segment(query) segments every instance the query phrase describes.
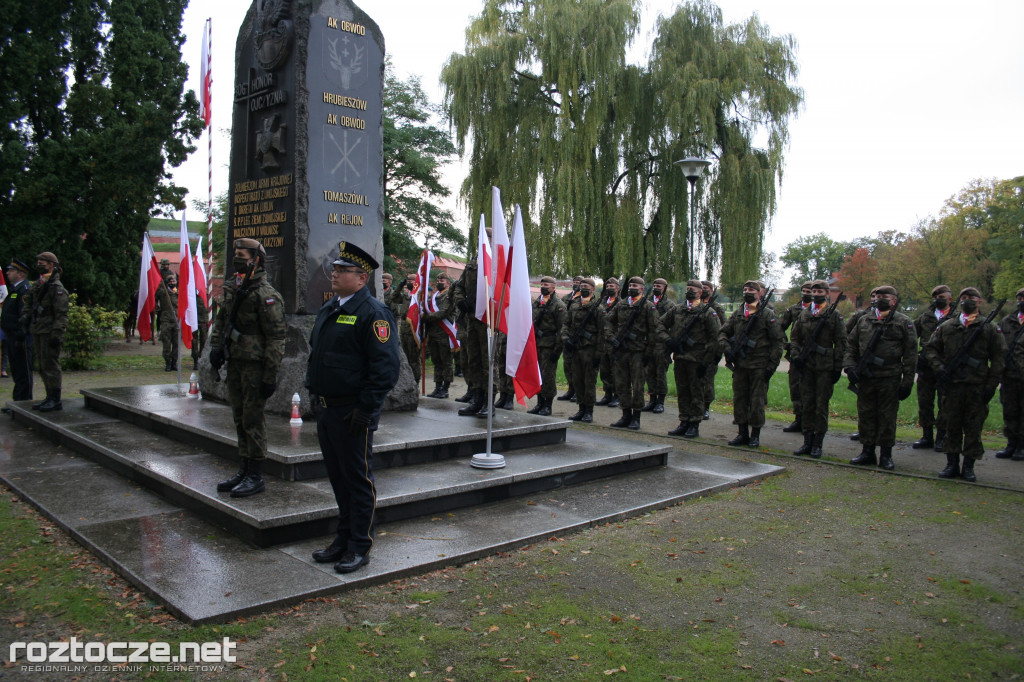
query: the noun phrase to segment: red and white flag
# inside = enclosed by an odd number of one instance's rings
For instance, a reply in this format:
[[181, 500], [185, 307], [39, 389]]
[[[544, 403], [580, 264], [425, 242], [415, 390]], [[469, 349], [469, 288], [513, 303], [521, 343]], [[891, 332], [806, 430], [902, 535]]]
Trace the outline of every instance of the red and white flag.
[[144, 233], [144, 237], [141, 256], [137, 311], [137, 327], [142, 341], [152, 340], [153, 332], [151, 322], [153, 312], [155, 308], [155, 297], [156, 291], [162, 280], [153, 248], [148, 233]]
[[200, 105], [200, 115], [204, 122], [204, 127], [209, 126], [211, 119], [212, 95], [212, 60], [211, 39], [212, 19], [207, 19], [204, 28], [202, 48]]
[[6, 298], [8, 294], [8, 288], [5, 281], [3, 274], [2, 269], [0, 269], [0, 303], [2, 303]]
[[508, 274], [506, 270], [509, 263], [508, 256], [510, 247], [507, 230], [502, 208], [499, 188], [492, 186], [492, 225], [493, 241], [492, 252], [495, 275], [493, 281], [493, 297], [497, 321], [496, 329], [505, 333], [508, 331], [507, 324], [508, 293], [505, 289], [508, 281]]
[[195, 277], [195, 287], [199, 297], [209, 311], [209, 304], [207, 288], [207, 278], [203, 262], [203, 252], [202, 250], [203, 242], [201, 234], [197, 243], [196, 252], [192, 259], [193, 267], [193, 273]]
[[475, 317], [482, 322], [487, 322], [488, 301], [490, 300], [490, 293], [493, 289], [492, 257], [491, 246], [486, 234], [485, 219], [484, 214], [481, 214], [478, 235], [478, 272], [476, 288], [476, 304]]
[[178, 308], [177, 315], [181, 331], [181, 339], [185, 348], [192, 349], [192, 333], [198, 329], [198, 315], [196, 301], [195, 276], [193, 272], [191, 252], [185, 216], [186, 212], [182, 211], [179, 257], [178, 298]]
[[[451, 349], [456, 349], [460, 348], [460, 343], [457, 337], [457, 325], [448, 319], [442, 319], [441, 322], [449, 341], [449, 345]], [[439, 309], [436, 299], [439, 292], [435, 291], [433, 295], [428, 299], [427, 312], [432, 313], [437, 312]]]
[[512, 377], [517, 401], [525, 406], [525, 399], [535, 396], [541, 389], [541, 378], [534, 330], [532, 306], [523, 222], [520, 207], [516, 205], [508, 267], [508, 288], [506, 373]]
[[[424, 250], [418, 267], [410, 304], [406, 316], [410, 323], [415, 341], [419, 345], [421, 344], [420, 329], [421, 304], [424, 300], [424, 294], [430, 279], [430, 272], [434, 258], [432, 251]], [[424, 304], [425, 309], [428, 304]]]

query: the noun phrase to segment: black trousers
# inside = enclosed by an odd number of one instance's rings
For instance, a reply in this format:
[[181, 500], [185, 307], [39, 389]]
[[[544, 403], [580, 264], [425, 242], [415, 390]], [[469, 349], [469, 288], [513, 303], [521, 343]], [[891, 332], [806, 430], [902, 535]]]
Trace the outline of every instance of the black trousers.
[[32, 353], [32, 337], [28, 336], [26, 341], [19, 343], [9, 338], [3, 343], [8, 347], [8, 356], [9, 370], [14, 384], [12, 397], [15, 401], [32, 399], [33, 378], [31, 373]]
[[328, 475], [338, 507], [338, 526], [336, 532], [339, 544], [347, 544], [348, 550], [358, 554], [367, 554], [373, 545], [376, 496], [371, 463], [373, 433], [377, 428], [380, 412], [374, 414], [368, 429], [360, 429], [355, 433], [350, 432], [352, 412], [356, 409], [355, 405], [335, 407], [317, 407], [316, 413], [318, 437]]

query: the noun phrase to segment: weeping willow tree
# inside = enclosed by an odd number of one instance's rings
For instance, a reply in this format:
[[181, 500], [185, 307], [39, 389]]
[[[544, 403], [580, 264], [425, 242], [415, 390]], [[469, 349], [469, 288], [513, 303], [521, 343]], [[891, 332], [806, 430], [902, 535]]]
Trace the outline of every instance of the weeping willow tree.
[[672, 161], [691, 155], [716, 160], [699, 184], [695, 238], [705, 248], [704, 270], [721, 272], [723, 282], [741, 281], [757, 271], [763, 237], [775, 209], [776, 183], [781, 180], [788, 121], [802, 101], [802, 92], [791, 83], [797, 72], [792, 38], [774, 37], [755, 15], [741, 25], [724, 25], [719, 7], [703, 0], [680, 6], [672, 16], [659, 18], [647, 66], [628, 63], [627, 52], [640, 28], [639, 0], [487, 0], [482, 13], [468, 26], [465, 54], [452, 54], [442, 72], [445, 112], [456, 133], [460, 154], [470, 153], [470, 171], [460, 193], [472, 217], [488, 210], [490, 185], [500, 186], [507, 201], [524, 204], [531, 269], [568, 275], [642, 273], [680, 279], [688, 272], [688, 182]]

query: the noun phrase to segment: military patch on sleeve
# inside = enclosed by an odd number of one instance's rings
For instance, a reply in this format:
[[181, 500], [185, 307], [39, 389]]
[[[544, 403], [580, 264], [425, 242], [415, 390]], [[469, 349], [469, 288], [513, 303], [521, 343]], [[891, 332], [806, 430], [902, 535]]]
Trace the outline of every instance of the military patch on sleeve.
[[271, 306], [275, 304], [276, 300], [272, 297], [269, 297], [265, 299], [265, 305], [267, 306]]
[[390, 339], [391, 333], [390, 323], [386, 320], [376, 320], [373, 324], [373, 329], [377, 339], [382, 343], [386, 343]]

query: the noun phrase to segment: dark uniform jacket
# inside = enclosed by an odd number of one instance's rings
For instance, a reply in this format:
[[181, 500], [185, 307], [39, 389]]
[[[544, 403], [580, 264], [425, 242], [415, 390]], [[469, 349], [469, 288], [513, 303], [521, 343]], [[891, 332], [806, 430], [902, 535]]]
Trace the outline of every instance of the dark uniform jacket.
[[[779, 316], [779, 321], [782, 331], [785, 332], [797, 321], [803, 312], [809, 308], [810, 304], [804, 305], [802, 301], [786, 308]], [[792, 351], [792, 333], [789, 334], [790, 341], [786, 341], [784, 347], [787, 359], [793, 358]]]
[[458, 312], [467, 314], [470, 318], [475, 318], [477, 287], [477, 274], [478, 270], [477, 259], [474, 257], [467, 262], [462, 274], [458, 280], [451, 286], [451, 296], [453, 304]]
[[158, 287], [155, 296], [158, 319], [161, 332], [165, 333], [169, 330], [173, 333], [177, 319], [177, 292], [168, 288], [165, 283], [161, 283]]
[[560, 336], [566, 315], [566, 306], [555, 294], [551, 294], [545, 304], [541, 306], [540, 297], [533, 300], [533, 319], [536, 344], [538, 348], [562, 348], [562, 341]]
[[653, 300], [656, 298], [652, 292], [650, 300], [660, 319], [664, 320], [665, 315], [677, 305], [669, 299], [667, 293], [662, 295], [657, 301]]
[[[267, 281], [265, 270], [260, 269], [253, 274], [249, 283], [249, 294], [240, 302], [235, 324], [235, 330], [228, 355], [232, 359], [259, 361], [263, 363], [263, 383], [272, 384], [277, 382], [277, 375], [284, 353], [286, 330], [283, 305], [280, 294]], [[224, 329], [234, 305], [239, 285], [233, 276], [224, 281], [222, 289], [223, 295], [210, 339], [211, 348], [217, 349], [222, 347]]]
[[707, 309], [688, 331], [687, 338], [681, 338], [683, 331], [700, 311], [704, 309], [704, 304], [696, 302], [691, 310], [684, 301], [670, 309], [661, 319], [668, 336], [667, 344], [670, 350], [673, 344], [678, 343], [678, 348], [674, 354], [674, 360], [710, 364], [715, 362], [720, 352], [719, 337], [721, 321], [713, 306]]
[[[791, 335], [791, 361], [804, 356], [806, 363], [801, 369], [822, 372], [838, 372], [842, 370], [847, 344], [847, 336], [842, 316], [837, 310], [833, 311], [815, 342], [811, 338], [829, 304], [822, 304], [817, 317], [813, 315], [811, 307], [805, 308], [794, 323]], [[813, 343], [813, 348], [804, 355], [804, 349]]]
[[[912, 382], [917, 359], [917, 337], [913, 322], [905, 315], [892, 309], [888, 314], [896, 316], [885, 328], [873, 352], [875, 360], [868, 366], [871, 378], [894, 377], [901, 378], [903, 383]], [[843, 367], [856, 366], [865, 352], [876, 329], [889, 318], [878, 319], [873, 309], [868, 309], [860, 318], [848, 336], [848, 344], [843, 363]]]
[[369, 294], [368, 288], [363, 287], [339, 308], [336, 298], [325, 304], [318, 312], [310, 337], [311, 350], [304, 384], [311, 394], [328, 398], [352, 398], [364, 413], [371, 414], [379, 410], [387, 394], [397, 383], [400, 365], [398, 340], [395, 335], [395, 318], [389, 309]]
[[[1024, 347], [1024, 333], [1021, 333], [1022, 326], [1019, 320], [1018, 311], [1014, 311], [1004, 317], [1000, 324], [1000, 329], [1003, 335], [1008, 357], [1015, 359], [1004, 363], [1003, 378], [1019, 381], [1024, 381], [1024, 366], [1014, 357], [1019, 347]], [[1016, 347], [1012, 346], [1016, 340]]]
[[608, 349], [611, 349], [612, 339], [618, 339], [621, 343], [617, 350], [621, 351], [640, 352], [652, 356], [663, 351], [667, 336], [658, 314], [651, 303], [642, 299], [631, 305], [629, 296], [620, 299], [605, 316], [605, 332], [607, 336]]
[[930, 305], [926, 310], [917, 317], [914, 321], [915, 330], [919, 340], [920, 351], [923, 352], [932, 335], [940, 324], [948, 319], [948, 315], [940, 320], [936, 318], [935, 313], [936, 309], [934, 305]]
[[4, 300], [0, 317], [0, 327], [7, 338], [12, 340], [18, 336], [20, 328], [19, 324], [27, 294], [31, 286], [26, 278], [16, 284], [10, 285], [8, 297]]
[[[768, 307], [754, 324], [748, 340], [755, 342], [753, 346], [748, 347], [745, 357], [735, 362], [735, 367], [745, 369], [775, 369], [781, 360], [783, 352], [784, 336], [773, 309]], [[745, 305], [743, 303], [722, 326], [719, 335], [719, 340], [724, 351], [732, 347], [733, 341], [742, 335], [749, 319], [745, 314]]]
[[47, 333], [62, 339], [67, 328], [69, 302], [67, 293], [60, 281], [56, 268], [45, 283], [41, 278], [33, 283], [25, 296], [20, 325], [30, 333], [35, 334]]
[[[981, 384], [987, 390], [994, 391], [1000, 382], [1003, 370], [1006, 345], [1002, 335], [995, 324], [981, 326], [981, 334], [969, 350], [967, 359], [951, 378], [951, 383]], [[926, 345], [925, 355], [934, 372], [938, 373], [942, 371], [964, 344], [973, 331], [979, 328], [985, 317], [979, 312], [971, 324], [965, 327], [960, 314], [941, 324]]]
[[604, 328], [604, 307], [601, 299], [596, 296], [591, 296], [589, 303], [583, 304], [582, 299], [577, 299], [568, 307], [561, 333], [562, 345], [570, 345], [574, 349], [596, 347], [599, 353], [603, 352], [604, 346], [603, 332]]

